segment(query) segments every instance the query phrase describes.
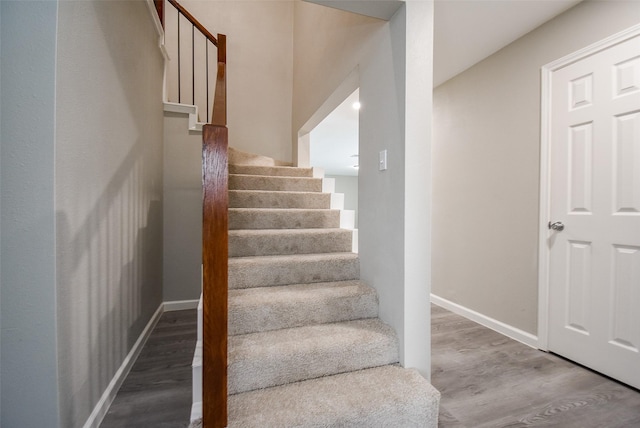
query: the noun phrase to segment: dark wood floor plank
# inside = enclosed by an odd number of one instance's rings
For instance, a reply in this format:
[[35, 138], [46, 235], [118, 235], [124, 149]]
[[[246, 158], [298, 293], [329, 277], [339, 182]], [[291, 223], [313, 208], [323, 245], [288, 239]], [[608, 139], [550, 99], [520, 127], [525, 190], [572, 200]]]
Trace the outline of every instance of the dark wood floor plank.
[[102, 423], [101, 428], [149, 427], [166, 428], [188, 428], [192, 398], [192, 373], [191, 368], [197, 333], [197, 310], [185, 310], [164, 313], [145, 344], [131, 370], [124, 382]]
[[615, 427], [640, 427], [640, 392], [561, 358], [529, 347], [432, 304], [432, 384], [442, 392], [439, 427], [448, 428], [480, 428], [549, 426], [570, 428]]

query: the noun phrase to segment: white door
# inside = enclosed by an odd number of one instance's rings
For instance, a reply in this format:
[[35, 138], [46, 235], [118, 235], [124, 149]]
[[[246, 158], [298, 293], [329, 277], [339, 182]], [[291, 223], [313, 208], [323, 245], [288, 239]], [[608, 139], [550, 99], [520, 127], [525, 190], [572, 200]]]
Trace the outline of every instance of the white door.
[[640, 389], [640, 35], [555, 70], [551, 76], [551, 106], [549, 132], [549, 157], [550, 161], [549, 200], [550, 223], [559, 222], [548, 231], [549, 271], [549, 308], [548, 349], [554, 352], [635, 387]]

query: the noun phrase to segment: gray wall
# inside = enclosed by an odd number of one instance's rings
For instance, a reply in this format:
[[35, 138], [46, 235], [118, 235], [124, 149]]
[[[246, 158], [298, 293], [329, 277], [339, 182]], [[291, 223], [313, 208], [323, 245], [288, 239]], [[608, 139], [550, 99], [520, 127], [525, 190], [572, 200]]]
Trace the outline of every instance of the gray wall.
[[2, 1], [2, 12], [2, 97], [2, 225], [2, 327], [2, 426], [82, 427], [147, 322], [162, 302], [162, 216], [161, 211], [162, 169], [162, 57], [157, 46], [157, 37], [145, 2], [20, 2]]
[[[2, 305], [1, 293], [2, 287], [2, 262], [1, 258], [2, 250], [2, 242], [1, 237], [2, 233], [2, 229], [0, 226], [0, 324], [2, 319], [2, 313], [1, 309]], [[2, 379], [1, 375], [2, 361], [2, 352], [1, 339], [2, 335], [0, 326], [0, 421], [2, 421], [2, 404]], [[2, 139], [2, 104], [0, 101], [0, 142]], [[0, 192], [0, 225], [1, 227], [2, 200]], [[0, 30], [0, 57], [1, 59], [2, 43], [2, 33]], [[1, 93], [1, 85], [2, 79], [1, 64], [0, 66], [0, 95]], [[1, 167], [2, 151], [0, 148], [0, 178], [1, 176]], [[0, 25], [2, 21], [2, 9], [0, 6]], [[0, 191], [1, 189], [1, 182], [0, 184]]]
[[433, 198], [433, 293], [468, 308], [529, 333], [537, 334], [538, 260], [540, 108], [540, 69], [543, 65], [640, 22], [640, 8], [637, 2], [599, 1], [586, 1], [540, 27], [468, 70], [436, 88], [434, 93]]
[[165, 112], [164, 121], [163, 224], [164, 247], [163, 256], [163, 296], [165, 301], [174, 301], [199, 299], [201, 292], [202, 234], [202, 132], [188, 132], [188, 118], [187, 114]]
[[162, 97], [163, 59], [157, 45], [157, 35], [145, 2], [133, 1], [64, 1], [59, 3], [57, 70], [55, 182], [57, 272], [59, 397], [62, 427], [82, 426], [140, 334], [162, 301], [162, 191], [163, 123]]
[[51, 1], [1, 1], [0, 5], [2, 22], [0, 27], [2, 46], [0, 101], [2, 108], [1, 135], [1, 217], [2, 243], [0, 255], [2, 266], [1, 275], [1, 374], [1, 427], [24, 426], [59, 426], [57, 377], [56, 280], [54, 180], [55, 118], [55, 57], [58, 4]]

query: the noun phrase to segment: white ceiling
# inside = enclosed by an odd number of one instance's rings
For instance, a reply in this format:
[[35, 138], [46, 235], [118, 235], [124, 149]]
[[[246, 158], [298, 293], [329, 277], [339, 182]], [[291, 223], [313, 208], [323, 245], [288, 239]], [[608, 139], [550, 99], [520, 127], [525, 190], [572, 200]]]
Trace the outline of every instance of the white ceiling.
[[434, 88], [504, 47], [554, 17], [580, 2], [582, 0], [435, 0], [434, 10]]
[[[436, 0], [434, 7], [434, 88], [487, 57], [566, 10], [582, 0]], [[350, 101], [344, 103], [333, 112], [311, 133], [312, 165], [323, 167], [328, 175], [357, 175], [357, 171], [351, 167], [355, 164], [352, 154], [358, 154], [357, 113], [350, 107], [353, 101], [350, 96]], [[353, 0], [340, 1], [334, 0], [311, 0], [318, 3], [366, 14], [366, 4], [375, 5], [379, 1]], [[388, 3], [402, 4], [400, 1], [381, 1], [387, 14], [393, 10]], [[381, 13], [380, 7], [371, 9], [377, 14]], [[354, 4], [360, 7], [354, 10]]]
[[389, 20], [401, 6], [404, 0], [327, 0], [304, 0], [309, 2], [364, 15], [380, 19]]

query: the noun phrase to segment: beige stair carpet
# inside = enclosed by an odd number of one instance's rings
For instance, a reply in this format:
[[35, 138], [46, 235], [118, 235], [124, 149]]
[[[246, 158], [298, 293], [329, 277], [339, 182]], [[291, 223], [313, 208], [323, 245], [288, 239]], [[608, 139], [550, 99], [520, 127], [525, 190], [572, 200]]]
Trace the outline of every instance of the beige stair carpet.
[[439, 398], [441, 394], [417, 372], [392, 366], [384, 366], [377, 368], [353, 372], [296, 383], [284, 386], [255, 391], [229, 397], [229, 427], [258, 428], [308, 427], [399, 428], [437, 427]]
[[352, 231], [340, 229], [340, 212], [330, 209], [331, 196], [322, 192], [322, 180], [313, 177], [313, 169], [283, 167], [259, 157], [250, 161], [255, 165], [230, 164], [229, 213], [229, 358], [228, 362], [229, 410], [229, 427], [437, 427], [439, 393], [417, 372], [399, 367], [398, 341], [395, 332], [378, 318], [378, 300], [375, 290], [359, 280], [359, 256], [351, 251]]
[[257, 230], [253, 229], [243, 230], [229, 230], [229, 257], [308, 254], [320, 253], [349, 252], [352, 247], [352, 232], [349, 230], [334, 228], [324, 229], [295, 229], [285, 230], [279, 229]]
[[283, 191], [278, 193], [264, 190], [239, 190], [229, 189], [229, 204], [230, 208], [288, 208], [311, 209], [331, 209], [331, 195], [326, 193], [314, 192]]
[[355, 280], [337, 282], [265, 287], [229, 290], [229, 335], [236, 335], [297, 327], [310, 324], [319, 324], [378, 317], [378, 300], [374, 289], [359, 281]]
[[299, 209], [291, 208], [287, 209], [267, 208], [229, 208], [229, 230], [248, 229], [300, 229], [333, 228], [340, 227], [340, 211], [327, 209]]
[[332, 228], [336, 228], [340, 226], [340, 211], [328, 209], [297, 209], [291, 208], [287, 209], [267, 208], [231, 208], [229, 211], [229, 230], [248, 229], [291, 229]]

